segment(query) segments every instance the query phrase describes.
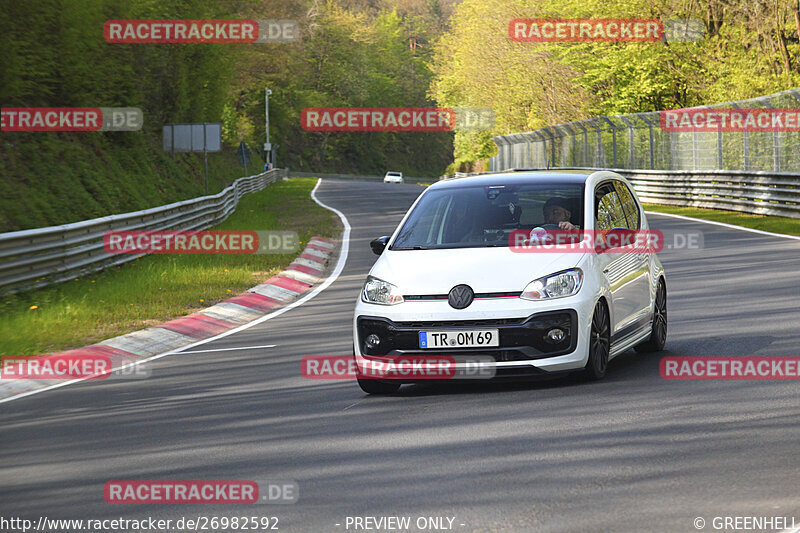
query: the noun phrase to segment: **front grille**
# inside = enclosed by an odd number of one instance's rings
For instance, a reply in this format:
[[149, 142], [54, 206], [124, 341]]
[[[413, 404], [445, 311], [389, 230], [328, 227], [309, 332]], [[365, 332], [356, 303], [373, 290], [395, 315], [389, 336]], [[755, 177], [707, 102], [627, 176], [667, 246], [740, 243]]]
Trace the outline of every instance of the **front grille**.
[[[508, 298], [514, 298], [519, 297], [522, 293], [518, 291], [513, 292], [502, 292], [480, 293], [474, 293], [474, 299], [485, 299]], [[448, 300], [448, 294], [433, 294], [431, 295], [403, 295], [404, 300], [409, 301], [417, 301]]]

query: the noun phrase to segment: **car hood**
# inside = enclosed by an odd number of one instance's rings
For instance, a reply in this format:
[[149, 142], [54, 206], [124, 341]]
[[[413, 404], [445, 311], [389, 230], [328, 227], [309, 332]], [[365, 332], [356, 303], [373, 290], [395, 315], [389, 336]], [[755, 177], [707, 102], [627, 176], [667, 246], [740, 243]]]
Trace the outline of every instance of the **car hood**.
[[562, 253], [546, 252], [513, 252], [508, 247], [474, 248], [435, 250], [386, 250], [371, 269], [371, 275], [396, 285], [404, 295], [447, 294], [454, 285], [467, 284], [477, 293], [522, 291], [527, 284], [540, 277], [577, 266], [585, 254], [581, 252]]

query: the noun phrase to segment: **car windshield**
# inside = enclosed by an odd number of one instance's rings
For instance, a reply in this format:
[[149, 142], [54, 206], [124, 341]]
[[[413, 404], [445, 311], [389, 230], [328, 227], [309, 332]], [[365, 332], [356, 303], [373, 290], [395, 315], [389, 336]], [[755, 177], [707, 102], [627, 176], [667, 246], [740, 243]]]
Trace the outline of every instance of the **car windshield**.
[[544, 183], [539, 182], [528, 184], [452, 187], [432, 190], [425, 194], [409, 216], [391, 247], [391, 250], [460, 248], [499, 246], [509, 246], [511, 231], [539, 228], [546, 230], [559, 230], [559, 222], [567, 222], [576, 228], [583, 228], [583, 184], [556, 182]]
[[398, 172], [389, 172], [388, 171], [387, 176], [399, 176], [402, 175]]

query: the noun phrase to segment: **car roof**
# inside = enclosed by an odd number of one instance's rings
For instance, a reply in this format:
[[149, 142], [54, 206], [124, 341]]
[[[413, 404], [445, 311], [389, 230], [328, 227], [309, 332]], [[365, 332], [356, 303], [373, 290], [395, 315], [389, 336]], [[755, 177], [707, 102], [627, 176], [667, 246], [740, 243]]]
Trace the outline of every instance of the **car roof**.
[[432, 187], [439, 188], [452, 188], [468, 186], [481, 186], [527, 184], [539, 182], [552, 182], [584, 184], [590, 176], [598, 171], [592, 170], [583, 171], [579, 170], [560, 170], [554, 169], [537, 171], [533, 170], [506, 171], [495, 173], [490, 173], [473, 176], [443, 180], [435, 183]]

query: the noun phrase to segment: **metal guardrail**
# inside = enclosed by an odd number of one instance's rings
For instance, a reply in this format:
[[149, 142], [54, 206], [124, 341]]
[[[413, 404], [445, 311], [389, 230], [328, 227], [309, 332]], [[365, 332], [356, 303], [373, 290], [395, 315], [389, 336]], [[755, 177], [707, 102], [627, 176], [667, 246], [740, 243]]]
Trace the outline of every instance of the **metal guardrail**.
[[[558, 167], [557, 170], [608, 170], [619, 173], [631, 182], [639, 197], [645, 203], [719, 209], [757, 214], [800, 218], [800, 175], [786, 172], [711, 170], [689, 171], [676, 171], [578, 167]], [[460, 173], [442, 176], [442, 180], [485, 174], [486, 173]], [[543, 168], [526, 170], [548, 170]]]
[[218, 194], [191, 199], [145, 210], [109, 216], [63, 225], [4, 233], [0, 233], [0, 294], [8, 294], [45, 286], [71, 279], [136, 259], [142, 255], [110, 254], [103, 248], [103, 235], [110, 230], [196, 230], [208, 228], [225, 220], [236, 208], [241, 197], [249, 193], [261, 190], [286, 174], [284, 170], [279, 169], [252, 176], [239, 178]]

